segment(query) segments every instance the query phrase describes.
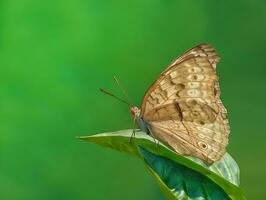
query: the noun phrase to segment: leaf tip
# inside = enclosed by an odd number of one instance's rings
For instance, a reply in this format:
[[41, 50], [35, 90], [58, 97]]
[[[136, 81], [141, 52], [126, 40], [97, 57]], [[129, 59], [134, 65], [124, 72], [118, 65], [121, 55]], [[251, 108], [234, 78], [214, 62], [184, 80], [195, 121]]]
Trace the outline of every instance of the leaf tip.
[[89, 137], [87, 136], [75, 136], [75, 139], [79, 139], [84, 140]]

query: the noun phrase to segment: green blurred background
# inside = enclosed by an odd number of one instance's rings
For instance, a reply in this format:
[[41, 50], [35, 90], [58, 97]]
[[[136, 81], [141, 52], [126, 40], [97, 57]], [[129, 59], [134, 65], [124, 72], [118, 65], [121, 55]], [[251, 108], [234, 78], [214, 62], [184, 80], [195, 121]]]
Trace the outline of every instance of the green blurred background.
[[73, 138], [78, 135], [88, 135], [96, 133], [131, 128], [132, 122], [128, 107], [100, 93], [97, 88], [103, 87], [119, 94], [112, 79], [112, 75], [117, 75], [133, 100], [139, 106], [146, 89], [166, 66], [177, 56], [194, 45], [203, 42], [211, 42], [223, 58], [218, 67], [223, 101], [229, 112], [231, 127], [230, 144], [228, 150], [237, 161], [241, 169], [241, 183], [249, 199], [265, 199], [266, 157], [265, 141], [266, 77], [266, 2], [262, 0], [214, 1], [171, 0], [121, 1], [72, 0], [67, 1], [49, 0], [44, 1], [24, 0], [1, 0], [0, 5], [0, 118], [0, 200], [7, 200], [89, 200], [121, 199], [128, 200], [143, 199], [161, 200], [165, 199], [153, 179], [148, 173], [142, 162], [127, 155], [99, 147]]

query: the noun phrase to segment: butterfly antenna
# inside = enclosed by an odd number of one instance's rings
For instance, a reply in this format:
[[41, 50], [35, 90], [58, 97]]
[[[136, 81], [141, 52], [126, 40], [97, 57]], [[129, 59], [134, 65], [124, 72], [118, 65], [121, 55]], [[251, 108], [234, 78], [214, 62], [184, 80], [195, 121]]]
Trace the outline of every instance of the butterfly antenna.
[[120, 83], [117, 77], [115, 76], [112, 77], [114, 78], [116, 85], [117, 85], [119, 89], [126, 98], [131, 105], [133, 105], [133, 104], [129, 97]]
[[128, 102], [119, 97], [118, 97], [115, 95], [101, 88], [100, 87], [100, 91], [118, 100], [130, 106], [132, 105]]

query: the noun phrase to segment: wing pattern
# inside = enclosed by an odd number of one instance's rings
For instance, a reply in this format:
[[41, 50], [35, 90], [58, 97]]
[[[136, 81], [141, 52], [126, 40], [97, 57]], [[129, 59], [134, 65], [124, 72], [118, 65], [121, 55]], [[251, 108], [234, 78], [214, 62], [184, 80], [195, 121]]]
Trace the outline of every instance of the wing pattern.
[[228, 136], [230, 131], [226, 111], [220, 99], [220, 90], [218, 82], [218, 77], [216, 73], [216, 65], [220, 59], [212, 46], [208, 44], [201, 44], [191, 49], [171, 63], [166, 69], [147, 91], [144, 97], [141, 108], [141, 114], [143, 118], [149, 125], [154, 136], [177, 152], [177, 154], [195, 156], [209, 163], [211, 163], [221, 158], [225, 151], [228, 141]]

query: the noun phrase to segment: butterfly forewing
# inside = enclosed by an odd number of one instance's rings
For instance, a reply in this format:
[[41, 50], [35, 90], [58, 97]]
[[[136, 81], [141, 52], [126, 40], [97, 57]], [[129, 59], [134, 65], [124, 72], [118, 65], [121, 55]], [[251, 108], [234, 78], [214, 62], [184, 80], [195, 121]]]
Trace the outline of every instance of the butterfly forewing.
[[184, 155], [188, 155], [197, 157], [209, 163], [216, 161], [225, 153], [225, 148], [228, 142], [229, 127], [225, 109], [220, 99], [220, 91], [218, 83], [218, 77], [216, 74], [216, 65], [220, 59], [212, 46], [207, 44], [203, 44], [195, 47], [188, 51], [173, 62], [168, 67], [152, 85], [145, 94], [141, 108], [141, 113], [143, 118], [149, 125], [152, 131], [152, 135], [173, 149], [179, 154]]

